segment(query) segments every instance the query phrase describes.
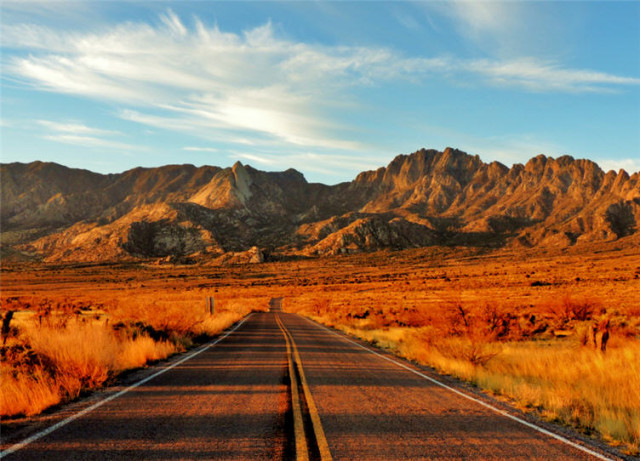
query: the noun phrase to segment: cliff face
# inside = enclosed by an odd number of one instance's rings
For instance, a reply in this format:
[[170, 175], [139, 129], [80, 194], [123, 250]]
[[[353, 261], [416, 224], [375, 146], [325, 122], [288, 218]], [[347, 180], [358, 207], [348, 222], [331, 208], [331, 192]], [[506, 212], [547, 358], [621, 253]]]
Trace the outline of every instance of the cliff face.
[[640, 220], [640, 173], [604, 172], [594, 162], [563, 156], [556, 159], [542, 155], [509, 168], [497, 162], [489, 163], [449, 147], [442, 152], [427, 149], [396, 157], [388, 166], [359, 174], [352, 182], [331, 186], [308, 183], [301, 173], [291, 169], [283, 172], [263, 172], [237, 162], [232, 168], [173, 165], [157, 168], [138, 168], [114, 175], [102, 175], [50, 163], [12, 164], [1, 165], [1, 232], [12, 234], [13, 249], [39, 255], [49, 261], [90, 261], [196, 255], [201, 260], [231, 252], [243, 252], [255, 246], [277, 253], [315, 255], [444, 244], [491, 246], [513, 245], [538, 246], [562, 246], [637, 237]]

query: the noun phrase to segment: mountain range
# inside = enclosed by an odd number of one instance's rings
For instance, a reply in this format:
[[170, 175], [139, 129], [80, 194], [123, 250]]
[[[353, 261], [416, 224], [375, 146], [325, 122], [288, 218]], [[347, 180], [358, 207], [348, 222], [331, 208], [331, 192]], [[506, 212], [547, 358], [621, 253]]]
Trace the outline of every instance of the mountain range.
[[449, 147], [443, 151], [422, 149], [409, 155], [399, 155], [385, 167], [360, 173], [353, 181], [331, 186], [307, 182], [301, 173], [293, 169], [280, 172], [264, 172], [238, 162], [228, 169], [210, 166], [172, 165], [155, 168], [137, 168], [118, 174], [104, 175], [51, 163], [14, 163], [1, 165], [0, 218], [3, 258], [33, 258], [51, 262], [78, 262], [144, 259], [222, 263], [260, 262], [267, 258], [328, 255], [384, 249], [400, 249], [438, 245], [457, 245], [487, 247], [565, 247], [624, 239], [640, 240], [640, 173], [604, 172], [595, 162], [564, 156], [553, 158], [540, 155], [510, 168], [498, 162], [484, 163], [480, 158]]

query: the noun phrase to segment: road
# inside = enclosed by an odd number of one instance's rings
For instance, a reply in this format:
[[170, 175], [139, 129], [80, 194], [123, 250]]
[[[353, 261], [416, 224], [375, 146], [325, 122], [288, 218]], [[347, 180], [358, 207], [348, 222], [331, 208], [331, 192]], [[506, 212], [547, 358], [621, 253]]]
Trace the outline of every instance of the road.
[[[277, 308], [267, 313], [254, 313], [225, 337], [180, 359], [161, 366], [143, 381], [114, 389], [82, 412], [62, 415], [53, 430], [35, 429], [23, 445], [16, 445], [21, 440], [10, 440], [2, 445], [4, 459], [40, 460], [141, 459], [192, 459], [265, 460], [288, 459], [309, 460], [506, 459], [598, 459], [592, 454], [553, 437], [484, 405], [466, 391], [452, 390], [431, 380], [442, 380], [438, 376], [381, 353], [299, 316], [280, 312]], [[615, 459], [609, 454], [599, 459]]]

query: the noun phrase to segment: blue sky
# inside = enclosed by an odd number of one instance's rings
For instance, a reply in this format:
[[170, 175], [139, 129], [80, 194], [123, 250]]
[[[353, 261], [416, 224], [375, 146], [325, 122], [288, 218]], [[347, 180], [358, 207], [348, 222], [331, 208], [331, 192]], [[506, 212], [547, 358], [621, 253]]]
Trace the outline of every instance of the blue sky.
[[489, 161], [497, 160], [509, 166], [539, 154], [556, 157], [565, 154], [597, 161], [605, 169], [640, 171], [640, 2], [593, 1], [387, 2], [222, 2], [2, 1], [2, 57], [1, 98], [2, 162], [45, 160], [105, 173], [119, 172], [133, 167], [183, 163], [229, 166], [238, 160], [264, 170], [282, 170], [294, 166], [311, 181], [330, 183], [350, 180], [360, 171], [386, 165], [394, 156], [423, 148], [456, 147]]

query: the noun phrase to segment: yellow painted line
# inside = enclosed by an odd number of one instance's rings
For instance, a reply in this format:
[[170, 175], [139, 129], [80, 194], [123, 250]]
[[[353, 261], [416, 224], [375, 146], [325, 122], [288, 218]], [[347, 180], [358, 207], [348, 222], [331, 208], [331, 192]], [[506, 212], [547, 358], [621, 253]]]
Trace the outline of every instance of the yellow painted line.
[[332, 456], [330, 452], [327, 440], [323, 429], [318, 411], [314, 401], [302, 366], [302, 362], [297, 347], [293, 338], [280, 319], [278, 318], [285, 335], [289, 337], [293, 350], [295, 361], [297, 365], [305, 398], [310, 416], [321, 459], [321, 461], [332, 461]]
[[297, 347], [291, 336], [295, 359], [297, 362], [303, 390], [309, 411], [313, 427], [321, 458], [322, 461], [331, 461], [332, 459], [328, 444], [320, 419], [319, 413], [316, 406], [303, 370], [302, 364]]
[[308, 447], [303, 424], [301, 404], [298, 388], [298, 382], [294, 367], [292, 353], [292, 349], [290, 340], [286, 330], [278, 315], [276, 315], [276, 320], [285, 338], [287, 351], [288, 366], [291, 384], [292, 405], [294, 420], [294, 432], [296, 456], [296, 461], [308, 461]]

